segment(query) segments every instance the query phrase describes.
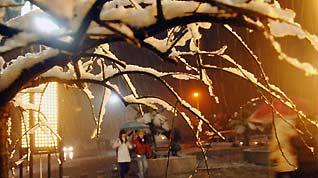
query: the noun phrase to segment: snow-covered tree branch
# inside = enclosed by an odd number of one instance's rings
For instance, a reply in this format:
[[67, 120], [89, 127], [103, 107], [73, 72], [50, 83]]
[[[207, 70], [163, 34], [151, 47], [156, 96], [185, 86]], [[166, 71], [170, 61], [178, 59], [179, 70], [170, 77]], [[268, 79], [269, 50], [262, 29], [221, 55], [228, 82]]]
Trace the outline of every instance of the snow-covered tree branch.
[[[210, 74], [214, 72], [225, 72], [251, 83], [262, 96], [279, 99], [283, 104], [295, 110], [300, 119], [306, 118], [305, 114], [298, 110], [296, 106], [282, 90], [272, 84], [264, 71], [257, 55], [233, 28], [242, 28], [255, 31], [264, 35], [264, 39], [268, 40], [277, 54], [277, 60], [282, 59], [292, 66], [302, 70], [307, 76], [314, 76], [318, 74], [316, 66], [298, 59], [284, 52], [279, 43], [279, 39], [287, 36], [307, 41], [316, 53], [318, 49], [318, 40], [317, 36], [306, 31], [299, 23], [295, 22], [295, 14], [292, 10], [281, 7], [279, 1], [255, 0], [196, 0], [186, 1], [164, 0], [86, 0], [62, 1], [30, 0], [30, 2], [40, 8], [0, 24], [0, 112], [0, 129], [1, 145], [0, 156], [1, 163], [0, 170], [2, 177], [8, 177], [8, 162], [7, 133], [8, 107], [13, 103], [17, 104], [19, 92], [53, 81], [65, 84], [85, 91], [90, 94], [90, 85], [97, 85], [104, 88], [104, 92], [98, 115], [93, 113], [97, 135], [101, 132], [100, 127], [106, 112], [105, 107], [111, 92], [116, 93], [124, 104], [143, 104], [155, 109], [159, 105], [183, 118], [192, 130], [204, 155], [205, 151], [199, 141], [203, 123], [211, 131], [223, 138], [210, 122], [208, 118], [183, 98], [180, 91], [176, 91], [172, 83], [178, 81], [196, 80], [201, 82], [206, 88], [210, 96], [218, 103], [218, 95], [213, 88], [213, 81]], [[257, 74], [244, 68], [235, 58], [228, 54], [226, 44], [215, 50], [205, 50], [199, 44], [204, 35], [201, 30], [207, 31], [213, 29], [215, 24], [219, 24], [238, 40], [258, 66]], [[113, 43], [124, 42], [136, 47], [145, 49], [159, 58], [158, 63], [166, 63], [171, 66], [182, 66], [179, 68], [158, 68], [146, 67], [136, 59], [123, 59], [111, 48]], [[146, 76], [160, 83], [178, 104], [176, 108], [161, 96], [149, 96], [138, 91], [137, 83], [130, 79], [134, 75]], [[118, 84], [111, 82], [115, 78], [122, 78], [126, 83], [128, 87], [122, 89]], [[217, 57], [230, 66], [218, 66], [211, 63]], [[52, 28], [43, 21], [39, 26], [36, 21], [51, 18]], [[21, 6], [18, 4], [0, 4], [0, 9], [12, 6]], [[192, 124], [191, 116], [200, 120], [198, 125]], [[317, 126], [314, 121], [306, 120]], [[273, 101], [267, 98], [269, 104]], [[157, 59], [146, 59], [150, 61]], [[142, 114], [142, 107], [139, 107]]]

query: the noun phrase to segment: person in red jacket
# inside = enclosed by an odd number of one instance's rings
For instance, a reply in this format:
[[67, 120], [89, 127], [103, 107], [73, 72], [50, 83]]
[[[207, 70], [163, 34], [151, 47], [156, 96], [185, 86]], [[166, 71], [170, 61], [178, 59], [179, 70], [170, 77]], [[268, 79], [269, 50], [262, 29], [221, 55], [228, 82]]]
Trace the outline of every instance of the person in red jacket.
[[137, 137], [133, 137], [132, 139], [135, 147], [137, 158], [136, 158], [137, 160], [139, 173], [138, 174], [139, 178], [144, 178], [144, 175], [148, 167], [147, 157], [148, 158], [152, 157], [153, 152], [152, 151], [149, 144], [147, 143], [145, 138], [145, 134], [143, 130], [139, 130], [137, 133]]

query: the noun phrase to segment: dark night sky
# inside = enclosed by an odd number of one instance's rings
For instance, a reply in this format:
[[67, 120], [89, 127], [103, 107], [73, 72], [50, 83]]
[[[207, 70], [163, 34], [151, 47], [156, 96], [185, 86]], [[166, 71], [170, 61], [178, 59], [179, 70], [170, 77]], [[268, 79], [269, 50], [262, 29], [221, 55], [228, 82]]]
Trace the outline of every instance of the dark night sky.
[[[196, 103], [192, 95], [194, 91], [198, 91], [202, 94], [199, 99], [200, 105], [200, 109], [206, 117], [213, 122], [213, 114], [219, 114], [232, 115], [239, 107], [253, 97], [258, 96], [255, 87], [243, 80], [222, 72], [215, 72], [209, 71], [209, 75], [213, 79], [214, 85], [214, 92], [219, 97], [220, 103], [216, 104], [211, 97], [209, 97], [207, 88], [202, 84], [196, 81], [187, 81], [173, 82], [173, 80], [168, 80], [180, 95], [195, 107]], [[305, 73], [282, 61], [278, 60], [276, 55], [268, 41], [266, 41], [260, 32], [256, 32], [250, 33], [244, 29], [240, 28], [235, 29], [259, 58], [262, 62], [265, 72], [269, 77], [271, 83], [279, 87], [290, 96], [294, 96], [301, 97], [311, 102], [314, 109], [318, 108], [318, 95], [316, 91], [318, 87], [318, 77], [305, 77]], [[256, 66], [248, 54], [235, 38], [215, 23], [212, 30], [204, 31], [204, 37], [201, 42], [203, 49], [215, 50], [224, 45], [228, 46], [226, 53], [236, 59], [239, 64], [252, 73], [258, 73]], [[111, 45], [112, 50], [119, 58], [127, 60], [127, 63], [136, 64], [140, 64], [146, 67], [153, 67], [161, 71], [166, 71], [170, 70], [179, 71], [182, 67], [168, 63], [161, 62], [157, 56], [147, 50], [137, 48], [125, 43], [116, 43]], [[303, 27], [312, 33], [318, 34], [318, 15], [317, 6], [318, 1], [314, 0], [308, 0], [304, 1], [283, 1], [282, 6], [295, 9], [297, 14], [296, 21], [303, 25]], [[318, 55], [307, 42], [292, 38], [285, 38], [280, 41], [284, 50], [291, 55], [305, 61], [304, 59], [318, 67], [317, 63]], [[169, 94], [165, 88], [149, 77], [143, 76], [132, 76], [132, 80], [136, 83], [139, 95], [152, 95], [164, 97], [173, 104], [176, 100]], [[116, 129], [126, 119], [131, 119], [136, 116], [122, 106], [123, 112], [119, 112], [111, 108], [106, 115], [102, 133], [108, 135], [118, 132], [109, 132], [109, 127], [114, 127], [112, 120], [116, 120]], [[85, 128], [82, 133], [84, 138], [89, 138], [94, 126], [89, 112], [74, 112], [78, 114], [66, 117], [74, 118], [74, 122], [79, 122], [77, 118], [82, 118]], [[205, 58], [205, 60], [220, 66], [227, 66], [229, 65], [217, 58]], [[183, 120], [177, 120], [177, 125], [184, 129], [188, 128]], [[74, 99], [73, 103], [64, 103], [73, 107], [76, 103], [83, 103]], [[124, 86], [124, 82], [117, 78], [114, 82]], [[122, 91], [125, 95], [125, 87], [121, 87]], [[84, 97], [78, 100], [86, 101]], [[100, 102], [97, 96], [96, 103]], [[82, 108], [88, 108], [83, 105]], [[187, 133], [191, 134], [191, 132], [182, 132]], [[86, 124], [88, 120], [90, 124]]]
[[[262, 62], [265, 72], [269, 77], [271, 83], [279, 87], [290, 96], [299, 96], [311, 102], [313, 108], [317, 113], [318, 105], [318, 77], [306, 77], [304, 73], [283, 61], [278, 60], [276, 55], [268, 41], [266, 41], [261, 33], [257, 32], [250, 33], [244, 29], [236, 28], [235, 29], [259, 58]], [[245, 81], [222, 72], [208, 72], [214, 83], [214, 92], [219, 97], [220, 103], [216, 104], [208, 94], [207, 88], [198, 82], [194, 81], [188, 81], [172, 82], [171, 85], [175, 87], [179, 94], [194, 106], [196, 103], [192, 97], [193, 91], [199, 91], [201, 94], [200, 99], [200, 109], [208, 119], [212, 118], [214, 113], [222, 113], [230, 115], [240, 107], [244, 103], [257, 95], [255, 88]], [[66, 90], [61, 97], [61, 113], [65, 127], [65, 135], [69, 134], [70, 141], [66, 139], [67, 143], [85, 138], [90, 141], [90, 136], [94, 127], [94, 123], [90, 111], [84, 109], [89, 108], [87, 100], [79, 91]], [[201, 42], [204, 49], [215, 50], [224, 45], [228, 45], [227, 53], [246, 69], [253, 73], [257, 73], [256, 65], [248, 54], [239, 43], [227, 32], [215, 23], [211, 30], [204, 32], [204, 37]], [[129, 64], [130, 63], [153, 67], [159, 70], [173, 70], [178, 71], [181, 67], [177, 65], [173, 65], [161, 62], [159, 58], [152, 53], [143, 49], [139, 49], [124, 43], [110, 44], [114, 52], [119, 58], [127, 59]], [[311, 33], [318, 34], [318, 0], [278, 0], [283, 7], [290, 8], [296, 11], [296, 22], [298, 22]], [[293, 38], [285, 38], [280, 41], [284, 51], [292, 56], [311, 63], [318, 69], [318, 54], [306, 41]], [[161, 86], [155, 81], [144, 76], [134, 76], [133, 79], [137, 84], [140, 90], [139, 95], [155, 95], [163, 97], [174, 103], [174, 98]], [[130, 119], [134, 117], [128, 109], [123, 112], [110, 108], [111, 114], [107, 113], [105, 119], [103, 131], [109, 135], [117, 136], [117, 132], [110, 132], [107, 128], [118, 128], [120, 123], [115, 126], [110, 122], [106, 122], [110, 119], [124, 121], [124, 117]], [[229, 65], [216, 58], [206, 58], [212, 63], [226, 66]], [[77, 133], [80, 128], [80, 132], [75, 139], [72, 134]], [[185, 122], [178, 123], [185, 127]], [[123, 81], [117, 80], [122, 85]], [[120, 109], [125, 107], [121, 106]]]
[[[318, 77], [306, 77], [304, 73], [288, 64], [284, 61], [280, 61], [269, 43], [260, 32], [253, 32], [251, 33], [244, 29], [240, 28], [235, 29], [259, 58], [267, 75], [269, 76], [271, 83], [279, 87], [290, 96], [294, 96], [301, 97], [311, 102], [314, 108], [317, 108], [318, 96], [316, 90], [318, 86]], [[192, 104], [196, 105], [192, 95], [193, 91], [198, 91], [202, 94], [200, 98], [200, 108], [209, 119], [214, 113], [224, 113], [231, 114], [235, 111], [243, 104], [250, 99], [258, 95], [254, 87], [247, 82], [243, 80], [225, 73], [219, 72], [209, 72], [214, 82], [215, 93], [219, 96], [220, 103], [216, 105], [208, 95], [207, 88], [195, 81], [183, 81], [171, 84], [176, 86], [178, 92]], [[246, 69], [256, 74], [259, 73], [255, 63], [243, 47], [231, 35], [218, 25], [214, 24], [211, 31], [204, 31], [204, 36], [201, 42], [203, 49], [215, 50], [224, 45], [228, 45], [227, 53]], [[164, 64], [157, 57], [150, 52], [143, 50], [137, 49], [126, 44], [120, 43], [111, 45], [117, 55], [134, 63], [140, 63], [144, 66], [151, 66], [161, 70], [171, 69], [176, 70], [180, 69], [178, 65]], [[314, 34], [318, 34], [318, 20], [317, 1], [313, 0], [299, 1], [289, 1], [285, 0], [281, 2], [282, 7], [294, 9], [297, 15], [296, 19], [305, 29]], [[317, 67], [317, 52], [304, 40], [299, 40], [293, 37], [288, 37], [280, 40], [284, 51], [291, 56], [299, 58], [300, 60], [310, 62]], [[156, 85], [149, 85], [142, 76], [141, 78], [136, 77], [140, 87], [146, 94], [153, 94], [171, 98], [168, 93], [163, 92], [165, 90]], [[220, 66], [229, 66], [225, 62], [215, 58], [204, 59]]]

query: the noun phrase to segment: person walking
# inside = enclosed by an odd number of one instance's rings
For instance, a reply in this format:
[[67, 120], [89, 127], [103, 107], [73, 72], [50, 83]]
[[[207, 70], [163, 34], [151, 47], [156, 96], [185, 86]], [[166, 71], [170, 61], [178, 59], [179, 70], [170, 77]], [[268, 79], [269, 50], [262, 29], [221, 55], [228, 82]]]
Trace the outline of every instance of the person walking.
[[297, 131], [294, 127], [296, 123], [296, 118], [292, 117], [287, 117], [287, 115], [284, 119], [280, 118], [275, 118], [274, 123], [275, 121], [275, 127], [272, 132], [272, 136], [269, 147], [270, 151], [270, 157], [271, 163], [275, 172], [275, 178], [296, 178], [297, 176], [298, 162], [296, 149], [292, 142], [298, 135]]
[[127, 175], [128, 171], [129, 171], [131, 159], [129, 151], [132, 147], [131, 143], [128, 141], [127, 134], [124, 130], [121, 130], [119, 134], [119, 138], [113, 143], [112, 147], [116, 149], [116, 154], [118, 165], [119, 165], [120, 177], [123, 178]]
[[137, 155], [136, 159], [138, 164], [138, 177], [140, 178], [144, 178], [145, 172], [147, 171], [148, 165], [147, 158], [153, 157], [152, 156], [153, 152], [152, 151], [149, 144], [147, 142], [145, 138], [145, 134], [143, 130], [139, 130], [137, 133], [137, 137], [133, 137], [133, 141], [136, 151], [136, 155]]

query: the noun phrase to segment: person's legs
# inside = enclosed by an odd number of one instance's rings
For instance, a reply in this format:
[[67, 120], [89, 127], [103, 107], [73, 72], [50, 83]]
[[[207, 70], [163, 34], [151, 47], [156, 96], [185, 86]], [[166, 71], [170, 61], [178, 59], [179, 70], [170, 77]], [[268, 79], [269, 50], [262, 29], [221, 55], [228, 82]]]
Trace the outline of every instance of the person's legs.
[[124, 164], [123, 162], [123, 171], [124, 175], [127, 175], [128, 171], [129, 173], [130, 163], [129, 162], [125, 162]]
[[297, 175], [296, 171], [293, 171], [289, 172], [277, 172], [275, 177], [278, 178], [296, 178], [297, 176]]
[[139, 178], [144, 178], [144, 170], [143, 159], [144, 158], [140, 157], [135, 158], [137, 159], [138, 169], [138, 174]]
[[148, 162], [146, 157], [145, 154], [142, 158], [143, 164], [143, 173], [144, 175], [147, 170], [148, 168]]
[[125, 168], [125, 164], [123, 163], [118, 163], [119, 167], [119, 169], [120, 177], [123, 178], [125, 177], [125, 173], [124, 172]]
[[298, 170], [290, 172], [291, 177], [293, 178], [297, 178], [299, 174], [298, 175]]

